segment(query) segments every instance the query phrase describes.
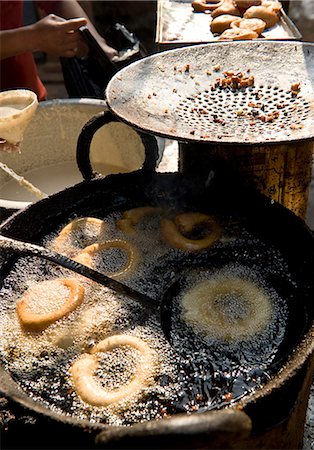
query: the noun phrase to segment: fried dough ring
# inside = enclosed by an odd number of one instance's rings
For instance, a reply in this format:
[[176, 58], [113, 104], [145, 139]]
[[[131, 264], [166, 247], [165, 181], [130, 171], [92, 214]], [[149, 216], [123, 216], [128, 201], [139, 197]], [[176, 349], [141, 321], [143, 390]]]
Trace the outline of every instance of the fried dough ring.
[[253, 39], [258, 38], [258, 34], [257, 33], [253, 31], [248, 29], [232, 28], [233, 29], [228, 29], [223, 32], [219, 37], [218, 40], [249, 40]]
[[122, 218], [117, 221], [117, 227], [122, 231], [128, 234], [134, 234], [135, 231], [134, 226], [145, 216], [154, 214], [160, 212], [160, 208], [149, 206], [141, 207], [135, 208], [128, 210], [123, 213]]
[[[79, 228], [83, 224], [89, 224], [99, 226], [99, 228], [104, 227], [105, 223], [103, 220], [97, 218], [91, 217], [84, 217], [75, 220], [66, 225], [60, 232], [54, 241], [53, 248], [56, 251], [62, 253], [64, 250], [65, 243], [69, 237], [71, 232]], [[70, 257], [77, 249], [76, 247], [72, 249]]]
[[210, 27], [212, 33], [221, 33], [228, 29], [233, 22], [239, 20], [238, 16], [237, 16], [225, 14], [219, 16], [212, 20]]
[[[139, 396], [143, 387], [149, 385], [151, 381], [154, 368], [154, 352], [143, 340], [134, 336], [126, 335], [115, 335], [101, 341], [91, 350], [91, 354], [83, 354], [72, 366], [70, 370], [75, 389], [80, 398], [85, 402], [91, 405], [98, 406], [108, 406], [119, 402], [133, 396]], [[97, 369], [97, 353], [110, 351], [121, 346], [129, 346], [137, 350], [141, 353], [141, 361], [138, 366], [132, 380], [125, 386], [109, 392], [100, 386], [94, 376]]]
[[[257, 285], [251, 281], [245, 279], [232, 276], [222, 276], [214, 279], [202, 281], [185, 293], [182, 299], [182, 315], [185, 321], [195, 330], [206, 336], [226, 341], [238, 341], [247, 339], [255, 335], [264, 329], [269, 323], [271, 319], [272, 311], [271, 303], [268, 295]], [[237, 304], [232, 306], [238, 312], [234, 313], [234, 317], [228, 317], [228, 296], [236, 296], [243, 300]]]
[[224, 1], [225, 0], [212, 0], [209, 2], [208, 2], [205, 0], [195, 0], [192, 2], [192, 6], [194, 10], [194, 11], [199, 12], [212, 11], [218, 7], [221, 6]]
[[17, 303], [16, 307], [16, 311], [19, 319], [24, 328], [33, 331], [41, 331], [45, 329], [50, 325], [60, 319], [68, 315], [78, 307], [83, 302], [84, 296], [84, 288], [80, 283], [75, 280], [67, 279], [58, 279], [57, 281], [64, 285], [66, 287], [70, 289], [70, 294], [63, 306], [56, 310], [48, 313], [42, 314], [33, 313], [29, 308], [29, 302], [32, 296], [32, 289], [27, 290]]
[[266, 23], [266, 28], [270, 28], [274, 26], [275, 24], [279, 22], [280, 18], [279, 17], [279, 11], [271, 6], [265, 6], [261, 5], [263, 6], [253, 6], [247, 9], [243, 16], [245, 19], [258, 18], [262, 20]]
[[123, 250], [127, 253], [128, 260], [124, 267], [119, 271], [117, 271], [110, 275], [113, 278], [118, 279], [126, 276], [132, 274], [135, 270], [138, 264], [139, 260], [139, 254], [137, 248], [131, 243], [127, 241], [120, 239], [115, 240], [109, 240], [104, 242], [93, 244], [87, 247], [74, 258], [73, 259], [78, 262], [91, 268], [94, 266], [93, 259], [95, 255], [103, 250], [106, 250], [111, 248], [115, 248]]
[[261, 19], [256, 18], [252, 18], [250, 19], [237, 19], [231, 23], [231, 28], [234, 29], [238, 28], [241, 29], [249, 30], [253, 31], [259, 35], [263, 32], [266, 26], [266, 23]]
[[233, 0], [224, 0], [220, 6], [213, 10], [212, 14], [211, 15], [213, 19], [221, 15], [228, 15], [241, 16], [241, 14], [239, 10], [236, 6]]
[[[192, 212], [190, 213], [185, 213], [177, 215], [173, 220], [167, 219], [161, 220], [161, 230], [164, 238], [171, 246], [185, 251], [194, 252], [207, 248], [214, 244], [219, 238], [222, 232], [221, 228], [217, 222], [211, 217], [205, 214]], [[202, 224], [209, 226], [210, 232], [205, 237], [198, 239], [191, 239], [183, 235], [192, 232], [197, 226]]]

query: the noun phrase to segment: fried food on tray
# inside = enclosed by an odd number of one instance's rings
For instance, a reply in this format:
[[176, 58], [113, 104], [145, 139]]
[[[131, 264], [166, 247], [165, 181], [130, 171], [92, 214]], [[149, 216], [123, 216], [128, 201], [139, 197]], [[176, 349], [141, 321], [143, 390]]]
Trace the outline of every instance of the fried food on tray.
[[241, 16], [241, 14], [239, 10], [233, 1], [234, 0], [224, 0], [220, 6], [213, 10], [212, 14], [211, 15], [213, 19], [219, 16], [224, 15], [228, 15]]
[[231, 28], [233, 29], [228, 29], [223, 32], [219, 37], [218, 39], [219, 41], [224, 40], [249, 40], [253, 39], [258, 38], [258, 34], [255, 32], [251, 30], [247, 29], [235, 28]]
[[[246, 19], [258, 18], [262, 20], [266, 23], [266, 28], [270, 28], [274, 26], [275, 24], [279, 22], [280, 18], [280, 13], [281, 5], [278, 11], [278, 5], [274, 6], [270, 5], [268, 6], [262, 5], [260, 6], [253, 6], [247, 9], [243, 17]], [[271, 3], [273, 2], [269, 2], [267, 3]]]
[[234, 0], [236, 5], [241, 12], [245, 11], [247, 9], [252, 6], [258, 6], [262, 4], [262, 0]]
[[203, 0], [195, 0], [192, 2], [192, 6], [195, 12], [200, 12], [212, 11], [222, 4], [224, 0], [213, 0], [209, 1]]
[[228, 29], [233, 22], [236, 21], [243, 20], [238, 17], [239, 16], [229, 15], [226, 14], [224, 15], [219, 16], [212, 20], [210, 26], [212, 33], [222, 33], [227, 29]]
[[240, 28], [241, 29], [250, 30], [255, 32], [259, 35], [263, 32], [266, 26], [266, 23], [261, 19], [255, 18], [251, 18], [253, 19], [237, 19], [231, 23], [231, 28], [234, 29]]

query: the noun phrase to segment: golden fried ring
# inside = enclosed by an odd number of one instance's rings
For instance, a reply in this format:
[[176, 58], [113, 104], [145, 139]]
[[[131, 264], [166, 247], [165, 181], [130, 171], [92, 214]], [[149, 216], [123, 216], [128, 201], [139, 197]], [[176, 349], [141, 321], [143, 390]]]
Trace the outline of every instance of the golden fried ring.
[[[183, 295], [181, 303], [182, 307], [182, 317], [194, 330], [199, 332], [205, 336], [226, 341], [238, 341], [247, 339], [261, 332], [269, 323], [271, 319], [272, 311], [271, 302], [268, 295], [257, 285], [251, 281], [242, 278], [231, 276], [222, 276], [202, 281]], [[228, 297], [233, 297], [235, 302], [232, 306], [228, 305]]]
[[238, 16], [230, 15], [224, 14], [226, 15], [223, 15], [219, 16], [212, 20], [210, 26], [212, 33], [221, 33], [228, 29], [233, 22], [239, 20]]
[[208, 2], [205, 0], [195, 0], [192, 2], [192, 6], [195, 11], [199, 12], [212, 11], [217, 8], [223, 4], [224, 0], [212, 0]]
[[[185, 213], [177, 215], [174, 220], [166, 219], [161, 220], [161, 229], [164, 239], [172, 246], [185, 251], [194, 252], [207, 248], [214, 244], [214, 242], [218, 240], [222, 232], [221, 228], [217, 222], [211, 217], [205, 214], [192, 212], [190, 213]], [[204, 225], [209, 227], [210, 231], [208, 235], [200, 239], [191, 239], [184, 236], [184, 235], [193, 231], [198, 225]]]
[[266, 26], [266, 23], [261, 19], [255, 18], [251, 18], [253, 19], [237, 19], [231, 23], [231, 28], [234, 29], [238, 28], [240, 29], [251, 30], [258, 34], [259, 35], [263, 32]]
[[[105, 223], [104, 221], [97, 218], [91, 217], [84, 217], [75, 220], [66, 225], [60, 232], [54, 241], [53, 249], [58, 252], [62, 253], [64, 251], [64, 247], [65, 243], [69, 237], [70, 233], [77, 229], [82, 225], [90, 224], [98, 226], [99, 228], [104, 227]], [[77, 249], [73, 249], [73, 252], [78, 250]]]
[[241, 14], [239, 10], [235, 4], [232, 0], [224, 0], [222, 4], [218, 8], [214, 9], [211, 15], [213, 19], [221, 15], [228, 15], [241, 16]]
[[32, 288], [28, 289], [24, 295], [20, 299], [17, 303], [16, 310], [19, 319], [21, 323], [26, 329], [34, 331], [42, 331], [50, 325], [60, 319], [68, 315], [78, 307], [83, 302], [84, 296], [84, 288], [80, 283], [75, 280], [65, 279], [52, 280], [57, 281], [70, 289], [70, 293], [63, 306], [56, 310], [45, 314], [39, 314], [31, 312], [29, 306], [32, 296]]
[[279, 11], [269, 6], [253, 6], [249, 8], [248, 8], [244, 14], [243, 17], [246, 19], [254, 18], [258, 18], [262, 20], [266, 23], [266, 28], [270, 28], [274, 26], [280, 20], [279, 17]]
[[117, 221], [117, 227], [122, 231], [128, 234], [133, 234], [135, 231], [134, 227], [144, 216], [158, 213], [162, 209], [150, 206], [142, 207], [135, 208], [128, 210], [123, 213], [122, 218]]
[[249, 40], [258, 38], [258, 34], [257, 33], [253, 31], [248, 29], [232, 28], [233, 29], [228, 29], [226, 30], [219, 36], [218, 40]]
[[93, 244], [87, 247], [74, 258], [73, 259], [78, 262], [88, 267], [93, 268], [94, 266], [93, 258], [100, 252], [111, 248], [115, 248], [123, 250], [127, 253], [128, 260], [121, 270], [110, 274], [111, 277], [117, 279], [124, 277], [133, 273], [138, 265], [139, 259], [139, 254], [137, 248], [131, 243], [124, 240], [119, 239], [115, 240], [109, 240], [104, 242]]
[[[134, 336], [126, 335], [115, 335], [101, 341], [91, 350], [91, 354], [83, 354], [72, 366], [70, 370], [75, 389], [80, 398], [85, 402], [91, 405], [98, 406], [108, 406], [130, 398], [128, 397], [139, 396], [144, 386], [149, 385], [152, 380], [152, 376], [154, 367], [154, 352], [143, 340]], [[108, 352], [122, 346], [129, 346], [137, 350], [141, 353], [141, 360], [131, 381], [125, 386], [110, 392], [101, 387], [94, 376], [98, 366], [97, 359], [97, 353], [102, 352]]]

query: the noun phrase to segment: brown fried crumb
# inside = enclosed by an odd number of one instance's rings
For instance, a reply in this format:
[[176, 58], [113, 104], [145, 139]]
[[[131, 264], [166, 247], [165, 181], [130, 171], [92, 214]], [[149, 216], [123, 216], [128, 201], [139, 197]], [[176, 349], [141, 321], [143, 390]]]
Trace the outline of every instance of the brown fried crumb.
[[216, 72], [217, 72], [221, 69], [221, 65], [219, 64], [217, 64], [213, 66], [213, 70]]
[[299, 92], [301, 88], [301, 82], [295, 82], [297, 83], [293, 83], [291, 86], [291, 91], [294, 92]]
[[244, 88], [254, 85], [254, 76], [250, 75], [249, 76], [241, 72], [234, 73], [233, 71], [225, 71], [223, 74], [225, 78], [218, 77], [215, 81], [214, 86], [210, 87], [213, 91], [212, 87], [217, 88], [238, 90]]

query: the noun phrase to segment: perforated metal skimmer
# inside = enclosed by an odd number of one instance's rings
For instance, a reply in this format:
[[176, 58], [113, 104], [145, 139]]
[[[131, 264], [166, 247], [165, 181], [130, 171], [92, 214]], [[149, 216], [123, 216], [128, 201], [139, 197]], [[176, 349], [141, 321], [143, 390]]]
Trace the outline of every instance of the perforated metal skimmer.
[[286, 137], [293, 137], [295, 130], [301, 129], [307, 121], [313, 120], [314, 115], [307, 100], [300, 95], [295, 98], [290, 90], [286, 91], [276, 86], [260, 86], [245, 88], [238, 91], [220, 89], [212, 91], [208, 90], [182, 100], [177, 107], [175, 112], [180, 120], [192, 129], [190, 133], [201, 132], [200, 138], [210, 139], [212, 135], [223, 138], [241, 133], [243, 139], [252, 138], [257, 132], [261, 140], [267, 141], [278, 133], [284, 132]]
[[[110, 82], [107, 89], [107, 101], [112, 111], [124, 121], [144, 131], [185, 141], [197, 141], [227, 143], [252, 144], [268, 142], [279, 143], [305, 139], [313, 139], [314, 135], [314, 45], [288, 42], [260, 42], [246, 41], [240, 42], [222, 43], [187, 47], [161, 53], [144, 59], [129, 66], [118, 73]], [[220, 88], [218, 79], [223, 79], [225, 71], [241, 72], [254, 77], [254, 85], [238, 89]], [[292, 86], [300, 82], [300, 89], [297, 93], [293, 92]]]

